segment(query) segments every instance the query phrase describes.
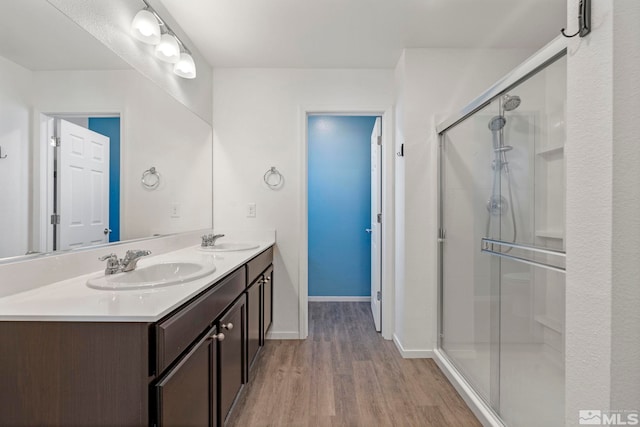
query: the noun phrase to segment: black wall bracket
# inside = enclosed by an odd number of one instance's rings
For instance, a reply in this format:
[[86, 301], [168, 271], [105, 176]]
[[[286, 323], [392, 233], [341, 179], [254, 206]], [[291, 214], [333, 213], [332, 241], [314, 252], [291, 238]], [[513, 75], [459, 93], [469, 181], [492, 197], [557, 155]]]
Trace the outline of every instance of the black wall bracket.
[[579, 27], [578, 31], [571, 35], [569, 35], [565, 32], [565, 28], [561, 29], [562, 35], [568, 38], [574, 37], [578, 35], [581, 37], [585, 37], [587, 35], [591, 32], [591, 0], [580, 0], [579, 5], [578, 23]]

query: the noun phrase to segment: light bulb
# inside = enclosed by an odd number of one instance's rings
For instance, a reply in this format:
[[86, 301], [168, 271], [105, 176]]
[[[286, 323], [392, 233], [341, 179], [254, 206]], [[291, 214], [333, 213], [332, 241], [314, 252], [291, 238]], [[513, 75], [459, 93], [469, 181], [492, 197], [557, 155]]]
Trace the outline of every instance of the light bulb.
[[161, 37], [160, 26], [156, 17], [152, 12], [146, 9], [141, 9], [135, 16], [131, 25], [131, 35], [138, 40], [148, 44], [155, 45], [161, 42]]
[[186, 52], [182, 52], [178, 61], [174, 66], [174, 73], [179, 76], [188, 79], [194, 79], [196, 76], [196, 68], [195, 63], [191, 55]]
[[155, 48], [155, 56], [159, 59], [166, 62], [173, 63], [177, 63], [180, 58], [180, 48], [176, 39], [173, 35], [166, 33], [161, 36], [160, 42]]

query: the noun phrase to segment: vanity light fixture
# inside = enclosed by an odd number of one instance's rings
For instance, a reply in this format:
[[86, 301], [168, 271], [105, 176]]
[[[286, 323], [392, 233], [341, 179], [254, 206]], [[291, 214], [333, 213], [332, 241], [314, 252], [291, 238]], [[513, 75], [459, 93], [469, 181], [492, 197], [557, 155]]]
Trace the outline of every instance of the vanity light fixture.
[[139, 11], [134, 18], [131, 25], [131, 33], [133, 37], [142, 42], [153, 45], [160, 43], [161, 39], [161, 32], [159, 23], [154, 14], [148, 6], [146, 8]]
[[188, 79], [194, 79], [196, 76], [196, 70], [195, 63], [192, 57], [189, 53], [185, 51], [180, 54], [180, 58], [178, 62], [174, 66], [174, 73], [179, 76]]
[[134, 38], [145, 43], [156, 46], [154, 51], [156, 58], [169, 63], [174, 64], [173, 70], [175, 74], [182, 78], [193, 79], [196, 77], [196, 67], [195, 62], [189, 50], [168, 26], [167, 24], [149, 4], [146, 0], [141, 0], [145, 5], [144, 9], [140, 10], [135, 16], [131, 25], [131, 33]]
[[180, 48], [176, 39], [172, 34], [168, 33], [164, 33], [161, 37], [160, 43], [156, 45], [155, 50], [155, 56], [159, 59], [166, 62], [174, 64], [178, 62], [180, 58]]

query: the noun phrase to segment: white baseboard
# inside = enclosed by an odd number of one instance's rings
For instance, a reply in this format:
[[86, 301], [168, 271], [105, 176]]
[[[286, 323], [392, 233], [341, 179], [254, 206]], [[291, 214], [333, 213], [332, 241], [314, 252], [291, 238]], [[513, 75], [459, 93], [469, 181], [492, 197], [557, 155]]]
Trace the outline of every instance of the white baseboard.
[[434, 357], [433, 358], [437, 365], [461, 396], [465, 402], [484, 427], [504, 427], [504, 425], [496, 415], [484, 402], [468, 383], [442, 354], [440, 349], [433, 350]]
[[407, 349], [404, 348], [396, 334], [393, 334], [393, 341], [396, 346], [402, 357], [406, 359], [423, 358], [433, 358], [434, 356], [433, 350], [429, 350]]
[[308, 299], [309, 302], [370, 302], [371, 298], [368, 296], [309, 296]]
[[269, 331], [265, 337], [265, 339], [270, 340], [296, 340], [300, 339], [300, 335], [298, 331]]

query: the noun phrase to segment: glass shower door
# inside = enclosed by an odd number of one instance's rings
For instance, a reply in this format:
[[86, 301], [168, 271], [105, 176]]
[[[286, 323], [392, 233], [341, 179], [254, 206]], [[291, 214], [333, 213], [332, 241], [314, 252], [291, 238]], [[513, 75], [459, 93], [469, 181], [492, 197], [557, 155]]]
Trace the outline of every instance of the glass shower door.
[[498, 258], [500, 263], [495, 272], [499, 277], [500, 298], [500, 350], [499, 354], [500, 366], [499, 380], [500, 398], [498, 413], [509, 427], [563, 426], [564, 422], [564, 334], [565, 300], [564, 248], [565, 186], [564, 164], [566, 69], [566, 59], [562, 58], [509, 91], [512, 96], [518, 95], [521, 104], [510, 111], [503, 106], [503, 113], [506, 119], [501, 144], [506, 148], [508, 167], [502, 174], [501, 193], [511, 205], [508, 216], [515, 212], [515, 228], [510, 219], [502, 217], [502, 244], [493, 244], [482, 247], [492, 250], [485, 252], [492, 260]]
[[444, 235], [441, 254], [441, 329], [440, 346], [449, 360], [483, 400], [510, 427], [564, 426], [564, 319], [565, 315], [564, 232], [565, 199], [564, 146], [566, 75], [566, 58], [560, 58], [441, 134], [441, 225]]
[[[498, 313], [497, 260], [491, 260], [480, 252], [480, 241], [485, 236], [500, 239], [500, 209], [489, 204], [499, 204], [499, 196], [490, 201], [490, 194], [499, 192], [502, 177], [492, 169], [494, 154], [488, 123], [499, 114], [497, 104], [493, 103], [447, 132], [442, 139], [441, 187], [443, 228], [447, 231], [443, 246], [442, 267], [443, 282], [447, 284], [442, 289], [441, 346], [451, 361], [484, 400], [493, 406], [499, 403], [498, 351], [499, 337]], [[488, 209], [493, 209], [498, 215], [488, 216]]]

